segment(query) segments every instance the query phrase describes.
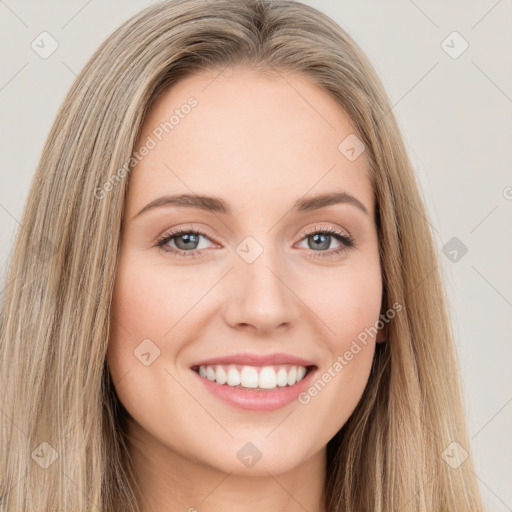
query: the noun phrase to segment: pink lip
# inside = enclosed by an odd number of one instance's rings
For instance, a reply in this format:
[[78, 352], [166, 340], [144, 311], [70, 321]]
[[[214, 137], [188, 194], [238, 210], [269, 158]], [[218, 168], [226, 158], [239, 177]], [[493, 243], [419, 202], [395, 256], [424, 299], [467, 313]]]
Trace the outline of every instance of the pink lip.
[[242, 389], [229, 386], [225, 384], [222, 385], [201, 376], [197, 372], [193, 371], [194, 375], [200, 380], [207, 390], [226, 403], [244, 410], [264, 412], [277, 410], [297, 400], [298, 396], [306, 390], [311, 384], [316, 373], [317, 367], [309, 369], [305, 376], [302, 380], [291, 386], [279, 387], [273, 389], [257, 391], [250, 389]]
[[191, 367], [197, 367], [201, 365], [229, 364], [233, 364], [253, 366], [258, 366], [285, 365], [314, 366], [313, 362], [297, 357], [283, 353], [275, 353], [273, 354], [264, 355], [254, 354], [235, 354], [218, 357], [200, 361], [192, 365]]

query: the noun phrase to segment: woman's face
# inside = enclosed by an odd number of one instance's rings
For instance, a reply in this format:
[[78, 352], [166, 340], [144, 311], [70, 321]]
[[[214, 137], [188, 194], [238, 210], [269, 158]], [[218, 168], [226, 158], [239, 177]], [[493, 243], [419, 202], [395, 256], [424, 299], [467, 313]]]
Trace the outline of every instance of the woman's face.
[[[256, 475], [288, 471], [313, 458], [322, 460], [327, 443], [348, 419], [361, 397], [369, 376], [376, 340], [374, 335], [360, 337], [379, 320], [382, 286], [372, 191], [365, 157], [352, 134], [356, 131], [335, 101], [303, 75], [285, 73], [271, 77], [240, 68], [219, 72], [204, 72], [182, 79], [158, 99], [146, 119], [137, 145], [139, 162], [130, 173], [119, 266], [115, 285], [108, 361], [117, 394], [130, 415], [129, 432], [143, 457], [162, 466], [180, 461], [233, 473]], [[313, 198], [337, 193], [338, 201]]]

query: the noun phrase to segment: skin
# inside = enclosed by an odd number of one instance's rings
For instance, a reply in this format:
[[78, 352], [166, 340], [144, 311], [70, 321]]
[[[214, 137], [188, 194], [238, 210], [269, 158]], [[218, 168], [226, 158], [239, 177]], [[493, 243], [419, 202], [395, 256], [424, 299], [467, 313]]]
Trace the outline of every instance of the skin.
[[[148, 510], [255, 511], [322, 511], [327, 443], [352, 414], [366, 386], [376, 343], [385, 336], [369, 337], [367, 345], [307, 404], [293, 403], [275, 411], [259, 412], [242, 410], [223, 402], [206, 390], [189, 366], [203, 359], [241, 352], [264, 354], [283, 352], [315, 361], [318, 376], [332, 367], [338, 355], [345, 353], [359, 333], [378, 322], [383, 291], [372, 192], [365, 153], [352, 162], [337, 149], [341, 141], [355, 130], [348, 117], [329, 95], [302, 74], [263, 75], [251, 69], [235, 68], [220, 72], [204, 71], [181, 80], [159, 97], [145, 120], [138, 147], [192, 95], [199, 104], [131, 170], [123, 224], [121, 252], [112, 305], [112, 328], [108, 351], [108, 362], [117, 394], [130, 415], [129, 427], [130, 449]], [[233, 209], [232, 215], [174, 206], [163, 206], [135, 215], [156, 197], [179, 192], [222, 197]], [[171, 255], [155, 243], [172, 228], [198, 229], [206, 234], [190, 251], [202, 253], [197, 257]], [[297, 198], [342, 190], [355, 196], [369, 210], [367, 215], [349, 202], [302, 213], [289, 212]], [[332, 252], [344, 244], [333, 237], [319, 250], [306, 230], [318, 227], [318, 231], [332, 227], [352, 237], [357, 243], [338, 254]], [[248, 235], [263, 247], [262, 255], [249, 264], [235, 250]], [[147, 338], [161, 351], [149, 366], [143, 365], [133, 352]], [[249, 441], [262, 453], [262, 458], [250, 469], [241, 462], [236, 453]], [[175, 237], [168, 245], [185, 252], [183, 238]]]

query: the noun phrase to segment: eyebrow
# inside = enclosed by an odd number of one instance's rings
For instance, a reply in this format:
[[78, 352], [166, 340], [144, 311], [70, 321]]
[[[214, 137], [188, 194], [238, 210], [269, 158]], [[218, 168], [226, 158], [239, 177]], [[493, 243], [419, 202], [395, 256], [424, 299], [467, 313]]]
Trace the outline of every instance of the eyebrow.
[[[198, 209], [221, 214], [231, 215], [232, 211], [228, 202], [221, 198], [211, 196], [188, 194], [180, 194], [178, 195], [168, 195], [157, 198], [146, 205], [133, 217], [135, 218], [155, 208], [173, 206]], [[363, 212], [368, 215], [368, 210], [362, 202], [352, 195], [346, 192], [332, 192], [304, 198], [300, 198], [296, 201], [291, 210], [292, 213], [299, 213], [311, 211], [336, 204], [350, 204], [355, 206]]]

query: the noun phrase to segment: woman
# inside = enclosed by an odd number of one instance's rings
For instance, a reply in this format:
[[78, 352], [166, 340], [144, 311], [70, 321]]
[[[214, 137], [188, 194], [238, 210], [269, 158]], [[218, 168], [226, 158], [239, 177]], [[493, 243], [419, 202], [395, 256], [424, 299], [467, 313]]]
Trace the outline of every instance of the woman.
[[14, 249], [2, 313], [1, 338], [2, 398], [1, 493], [4, 510], [145, 511], [185, 510], [432, 511], [481, 511], [482, 506], [472, 471], [445, 295], [425, 209], [391, 107], [378, 78], [361, 50], [337, 24], [313, 8], [296, 2], [173, 0], [152, 5], [126, 22], [105, 41], [82, 71], [66, 97], [43, 150]]

